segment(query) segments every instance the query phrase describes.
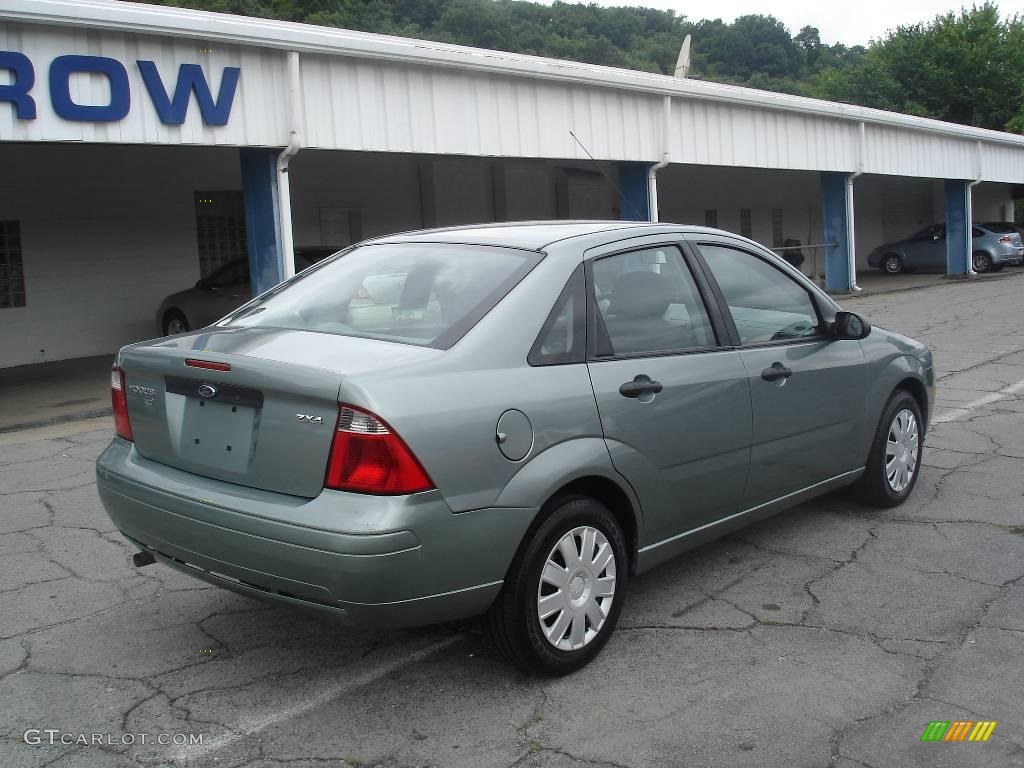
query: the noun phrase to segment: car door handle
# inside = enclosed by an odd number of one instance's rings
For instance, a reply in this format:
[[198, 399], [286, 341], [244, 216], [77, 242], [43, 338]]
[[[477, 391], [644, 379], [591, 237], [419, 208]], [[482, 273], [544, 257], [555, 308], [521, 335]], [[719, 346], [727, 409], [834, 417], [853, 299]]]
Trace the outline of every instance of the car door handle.
[[663, 389], [662, 383], [651, 379], [645, 375], [638, 375], [631, 381], [622, 384], [619, 389], [620, 394], [628, 398], [637, 398], [647, 393], [655, 394], [660, 393]]
[[775, 381], [781, 379], [786, 379], [792, 375], [793, 371], [779, 362], [775, 362], [769, 367], [762, 370], [761, 377], [767, 381]]

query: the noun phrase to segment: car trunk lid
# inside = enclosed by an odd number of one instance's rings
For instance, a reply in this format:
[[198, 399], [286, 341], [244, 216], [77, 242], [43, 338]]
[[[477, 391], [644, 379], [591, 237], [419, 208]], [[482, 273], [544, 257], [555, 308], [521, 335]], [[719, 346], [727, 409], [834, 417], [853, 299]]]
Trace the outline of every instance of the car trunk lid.
[[331, 334], [263, 328], [238, 328], [199, 332], [123, 349], [118, 361], [124, 373], [127, 405], [137, 451], [146, 458], [204, 476], [280, 493], [311, 497], [320, 494], [337, 419], [339, 390], [346, 375], [383, 370], [426, 359], [440, 353], [434, 349]]

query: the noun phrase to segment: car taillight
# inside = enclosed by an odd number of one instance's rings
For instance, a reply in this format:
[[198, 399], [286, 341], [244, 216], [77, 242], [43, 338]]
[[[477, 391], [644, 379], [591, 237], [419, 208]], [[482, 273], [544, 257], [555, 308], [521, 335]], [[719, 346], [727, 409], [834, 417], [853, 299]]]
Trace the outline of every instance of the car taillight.
[[1006, 243], [1010, 243], [1011, 239], [1008, 235], [1004, 235], [999, 238], [999, 242]]
[[134, 438], [128, 414], [125, 393], [125, 385], [124, 372], [115, 366], [111, 373], [112, 408], [114, 417], [116, 434], [123, 439], [134, 442]]
[[339, 416], [330, 451], [324, 485], [329, 489], [388, 495], [402, 495], [427, 490], [433, 487], [433, 483], [401, 438], [383, 421], [371, 413], [343, 404], [339, 404]]

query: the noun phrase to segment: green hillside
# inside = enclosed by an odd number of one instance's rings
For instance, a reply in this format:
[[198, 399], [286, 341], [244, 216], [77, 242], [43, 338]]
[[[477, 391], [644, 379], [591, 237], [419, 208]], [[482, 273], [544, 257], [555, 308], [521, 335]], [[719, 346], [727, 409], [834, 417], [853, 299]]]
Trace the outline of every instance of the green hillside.
[[883, 39], [852, 47], [822, 41], [817, 29], [808, 26], [794, 33], [770, 15], [744, 16], [729, 24], [719, 20], [692, 20], [668, 11], [637, 7], [610, 7], [560, 2], [548, 4], [508, 0], [154, 0], [163, 4], [377, 32], [670, 74], [685, 34], [693, 35], [692, 77], [888, 109], [984, 127], [1024, 132], [1024, 22], [1017, 18], [1001, 19], [996, 4], [989, 3], [896, 29]]

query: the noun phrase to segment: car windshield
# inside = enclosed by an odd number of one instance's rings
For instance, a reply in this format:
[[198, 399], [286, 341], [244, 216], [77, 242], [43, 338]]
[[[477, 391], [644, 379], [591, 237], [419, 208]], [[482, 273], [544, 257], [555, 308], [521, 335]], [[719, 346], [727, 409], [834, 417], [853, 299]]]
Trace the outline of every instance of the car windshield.
[[1012, 233], [1016, 231], [1013, 227], [1006, 224], [992, 222], [994, 223], [983, 223], [981, 226], [992, 232], [1001, 234]]
[[228, 327], [265, 327], [304, 330], [385, 340], [446, 349], [456, 342], [540, 261], [540, 253], [509, 248], [446, 244], [403, 243], [360, 246], [328, 260], [226, 318], [220, 325]]

